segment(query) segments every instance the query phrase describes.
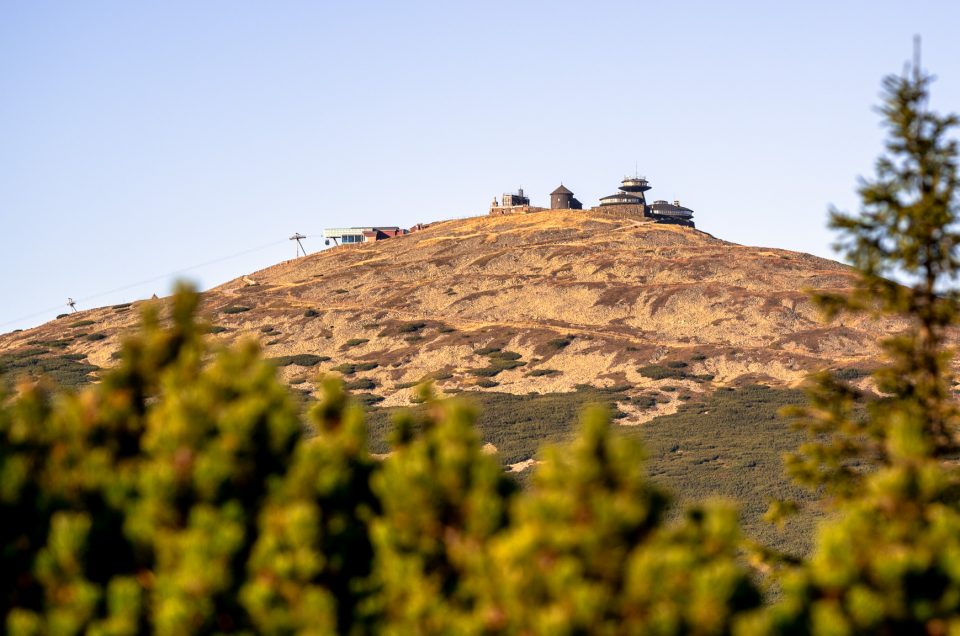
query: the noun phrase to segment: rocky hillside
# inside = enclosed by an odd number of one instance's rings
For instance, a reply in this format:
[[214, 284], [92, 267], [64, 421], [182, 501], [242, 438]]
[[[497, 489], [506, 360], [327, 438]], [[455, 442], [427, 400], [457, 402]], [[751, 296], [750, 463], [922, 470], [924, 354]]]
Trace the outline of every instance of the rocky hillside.
[[[581, 386], [625, 388], [622, 423], [638, 423], [676, 410], [679, 405], [716, 387], [757, 382], [769, 385], [795, 385], [812, 369], [830, 366], [855, 377], [876, 362], [878, 333], [895, 327], [860, 322], [823, 324], [804, 291], [848, 288], [855, 274], [842, 264], [801, 253], [736, 245], [696, 230], [593, 212], [559, 211], [518, 216], [482, 217], [437, 223], [411, 235], [375, 243], [337, 247], [244, 276], [204, 293], [203, 308], [214, 337], [226, 342], [250, 336], [262, 341], [266, 357], [276, 358], [284, 378], [306, 393], [317, 372], [338, 371], [370, 403], [392, 406], [409, 404], [414, 384], [431, 377], [442, 392], [489, 391], [514, 394], [570, 392]], [[29, 330], [0, 336], [0, 366], [12, 372], [44, 369], [71, 381], [109, 365], [125, 331], [136, 325], [136, 303], [80, 312]]]

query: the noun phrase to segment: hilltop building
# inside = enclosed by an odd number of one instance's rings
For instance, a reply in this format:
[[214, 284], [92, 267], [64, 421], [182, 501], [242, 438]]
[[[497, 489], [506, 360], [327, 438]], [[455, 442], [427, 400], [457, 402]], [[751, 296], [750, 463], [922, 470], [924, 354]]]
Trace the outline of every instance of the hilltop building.
[[624, 178], [618, 192], [601, 198], [598, 209], [640, 216], [664, 223], [671, 223], [694, 227], [692, 210], [680, 205], [679, 200], [671, 204], [664, 200], [657, 200], [650, 204], [646, 204], [645, 193], [652, 188], [645, 177], [634, 176]]
[[516, 193], [503, 193], [500, 203], [494, 198], [489, 211], [489, 215], [524, 214], [543, 210], [543, 208], [535, 207], [531, 207], [529, 197], [525, 196], [523, 189], [520, 187]]
[[619, 206], [641, 206], [643, 210], [635, 210], [645, 216], [646, 208], [646, 202], [644, 193], [652, 188], [644, 177], [634, 176], [636, 177], [627, 177], [623, 179], [618, 192], [600, 199], [600, 207]]
[[661, 221], [679, 223], [685, 225], [694, 226], [692, 221], [693, 213], [691, 209], [681, 206], [679, 200], [676, 200], [671, 204], [664, 200], [658, 200], [648, 206], [649, 216]]
[[578, 210], [582, 209], [582, 203], [574, 197], [574, 193], [561, 184], [560, 186], [551, 193], [551, 209], [574, 209]]
[[367, 227], [333, 228], [325, 229], [323, 233], [328, 245], [331, 240], [336, 244], [352, 244], [377, 241], [409, 233], [410, 231], [393, 226], [391, 227]]
[[[671, 204], [664, 200], [657, 200], [650, 204], [646, 202], [645, 193], [651, 189], [649, 181], [644, 177], [634, 175], [623, 179], [617, 192], [601, 198], [598, 206], [591, 209], [611, 214], [623, 215], [649, 219], [656, 222], [677, 224], [694, 227], [692, 210], [682, 206], [676, 200]], [[522, 214], [545, 211], [546, 208], [531, 206], [529, 199], [520, 188], [517, 193], [504, 194], [500, 203], [494, 197], [489, 215]], [[573, 192], [561, 184], [550, 195], [550, 210], [583, 210], [582, 203], [576, 199]]]

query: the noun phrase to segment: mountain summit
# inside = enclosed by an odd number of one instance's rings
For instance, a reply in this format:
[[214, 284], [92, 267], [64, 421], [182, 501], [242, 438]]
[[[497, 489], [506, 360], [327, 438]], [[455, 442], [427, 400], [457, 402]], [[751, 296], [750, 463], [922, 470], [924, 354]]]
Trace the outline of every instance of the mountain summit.
[[[626, 405], [624, 423], [637, 423], [675, 410], [680, 401], [718, 386], [758, 382], [770, 385], [795, 385], [811, 370], [825, 367], [844, 368], [854, 377], [876, 362], [878, 331], [897, 327], [858, 320], [824, 325], [806, 290], [842, 290], [851, 286], [855, 273], [843, 264], [801, 253], [733, 244], [689, 227], [662, 224], [599, 210], [561, 210], [523, 215], [489, 216], [434, 223], [415, 233], [373, 243], [337, 247], [249, 274], [203, 293], [202, 308], [217, 339], [260, 338], [267, 357], [276, 358], [286, 379], [306, 390], [306, 381], [320, 371], [338, 371], [382, 406], [408, 405], [413, 384], [432, 378], [440, 392], [495, 390], [515, 394], [569, 392], [581, 387], [629, 386], [628, 394], [668, 388], [653, 405]], [[109, 366], [123, 333], [136, 325], [137, 315], [127, 304], [75, 313], [31, 330], [0, 336], [0, 358], [12, 370], [63, 366], [70, 362], [90, 369]]]

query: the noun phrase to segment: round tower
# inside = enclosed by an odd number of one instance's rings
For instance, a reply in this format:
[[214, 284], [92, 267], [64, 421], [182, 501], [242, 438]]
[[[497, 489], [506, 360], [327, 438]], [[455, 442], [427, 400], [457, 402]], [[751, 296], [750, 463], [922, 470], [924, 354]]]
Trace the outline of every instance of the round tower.
[[551, 193], [551, 209], [570, 209], [573, 198], [573, 192], [562, 185], [562, 184]]
[[646, 178], [637, 176], [635, 177], [625, 177], [622, 181], [622, 183], [619, 189], [625, 192], [636, 193], [642, 193], [652, 189]]

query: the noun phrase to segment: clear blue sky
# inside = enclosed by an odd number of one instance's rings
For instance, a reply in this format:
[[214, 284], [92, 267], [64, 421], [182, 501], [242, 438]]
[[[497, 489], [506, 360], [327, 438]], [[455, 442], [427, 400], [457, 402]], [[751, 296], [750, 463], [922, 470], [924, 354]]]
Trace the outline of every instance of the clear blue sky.
[[[164, 2], [4, 0], [0, 13], [0, 332], [35, 324], [59, 314], [68, 295], [88, 307], [168, 293], [174, 271], [267, 245], [261, 249], [186, 272], [205, 287], [294, 256], [290, 234], [319, 235], [324, 227], [369, 224], [402, 225], [485, 212], [492, 197], [520, 185], [540, 204], [561, 180], [588, 206], [610, 193], [635, 166], [651, 180], [653, 198], [677, 199], [695, 210], [698, 227], [727, 240], [832, 255], [826, 221], [828, 204], [855, 208], [856, 176], [870, 174], [883, 137], [874, 111], [881, 79], [910, 58], [913, 34], [922, 34], [924, 65], [939, 76], [932, 102], [940, 110], [960, 110], [960, 3], [951, 1], [665, 2], [244, 2], [240, 1]], [[321, 248], [320, 238], [309, 238], [309, 249]], [[150, 279], [149, 284], [103, 293]]]

